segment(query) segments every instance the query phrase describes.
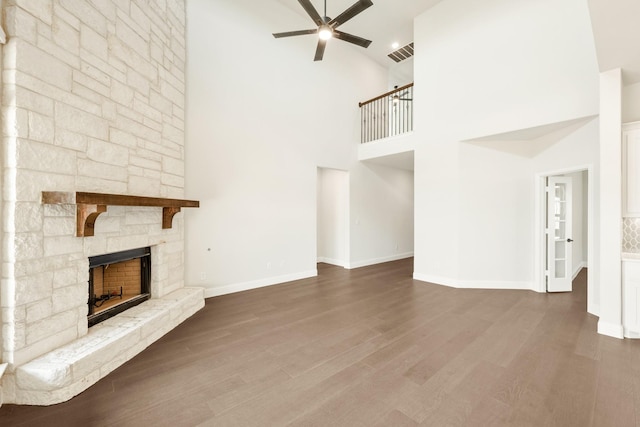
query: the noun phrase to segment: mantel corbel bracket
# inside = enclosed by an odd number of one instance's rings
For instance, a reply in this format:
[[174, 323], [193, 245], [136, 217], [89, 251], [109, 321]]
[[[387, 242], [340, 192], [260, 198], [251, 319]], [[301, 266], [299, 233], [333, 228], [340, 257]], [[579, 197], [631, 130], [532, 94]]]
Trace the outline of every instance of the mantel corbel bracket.
[[76, 236], [81, 237], [87, 237], [94, 236], [94, 232], [95, 222], [100, 214], [106, 212], [107, 208], [107, 205], [91, 204], [76, 204], [76, 219], [77, 223], [76, 232]]
[[168, 229], [172, 228], [172, 221], [174, 216], [181, 211], [181, 207], [163, 207], [162, 228], [164, 229]]

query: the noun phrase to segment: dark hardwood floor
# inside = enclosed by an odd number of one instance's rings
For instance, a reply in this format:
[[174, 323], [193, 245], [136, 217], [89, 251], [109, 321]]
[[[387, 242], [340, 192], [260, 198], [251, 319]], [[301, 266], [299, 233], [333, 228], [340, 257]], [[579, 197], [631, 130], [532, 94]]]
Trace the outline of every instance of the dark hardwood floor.
[[0, 410], [0, 426], [366, 426], [636, 426], [640, 417], [640, 341], [611, 339], [596, 333], [597, 318], [586, 313], [586, 270], [574, 282], [574, 292], [550, 295], [524, 291], [480, 290], [458, 290], [412, 280], [412, 259], [350, 270], [319, 263], [319, 277], [206, 300], [206, 307], [132, 360], [71, 401], [50, 407], [4, 405]]

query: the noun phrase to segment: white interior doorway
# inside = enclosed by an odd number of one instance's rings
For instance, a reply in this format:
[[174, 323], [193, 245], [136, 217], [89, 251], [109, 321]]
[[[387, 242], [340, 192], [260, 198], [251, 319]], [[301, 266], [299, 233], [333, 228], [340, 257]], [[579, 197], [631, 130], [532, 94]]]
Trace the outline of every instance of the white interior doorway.
[[349, 175], [348, 171], [326, 168], [318, 168], [317, 189], [317, 261], [345, 267], [349, 262]]
[[[538, 248], [535, 259], [537, 288], [538, 292], [571, 291], [571, 282], [583, 268], [593, 265], [594, 253], [594, 229], [592, 171], [591, 165], [574, 169], [560, 170], [536, 175], [536, 240]], [[587, 311], [594, 314], [594, 292], [592, 292], [595, 278], [593, 269], [587, 269]], [[561, 201], [562, 197], [566, 197], [566, 208]], [[567, 224], [569, 228], [563, 229]]]

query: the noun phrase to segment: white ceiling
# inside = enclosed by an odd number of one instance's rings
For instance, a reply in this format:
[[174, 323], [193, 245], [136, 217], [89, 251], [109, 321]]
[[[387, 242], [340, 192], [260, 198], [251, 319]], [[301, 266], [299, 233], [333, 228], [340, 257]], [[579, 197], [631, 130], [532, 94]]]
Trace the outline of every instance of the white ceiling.
[[640, 83], [640, 0], [589, 0], [589, 6], [600, 71], [606, 71], [617, 68], [622, 68], [625, 84]]
[[[352, 44], [352, 48], [360, 50], [368, 56], [386, 68], [396, 63], [386, 55], [394, 50], [391, 45], [394, 41], [403, 46], [413, 41], [413, 19], [426, 10], [442, 0], [372, 0], [374, 4], [339, 28], [342, 31], [368, 39], [373, 41], [367, 50]], [[278, 28], [273, 32], [290, 31], [314, 28], [314, 24], [297, 0], [276, 0], [301, 16], [300, 24], [294, 28]], [[327, 0], [327, 16], [334, 18], [356, 2], [356, 0]], [[324, 0], [310, 0], [321, 16], [324, 14]], [[344, 43], [341, 41], [334, 41], [338, 43]]]

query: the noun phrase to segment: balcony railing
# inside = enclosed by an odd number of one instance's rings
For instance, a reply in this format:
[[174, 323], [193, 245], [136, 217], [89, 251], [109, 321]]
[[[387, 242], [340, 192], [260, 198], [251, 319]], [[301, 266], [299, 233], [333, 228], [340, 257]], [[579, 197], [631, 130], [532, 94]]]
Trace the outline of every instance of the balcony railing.
[[361, 143], [364, 143], [413, 131], [413, 83], [411, 83], [364, 102], [359, 103], [361, 114]]

